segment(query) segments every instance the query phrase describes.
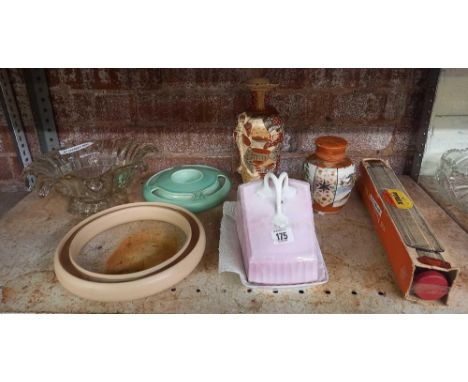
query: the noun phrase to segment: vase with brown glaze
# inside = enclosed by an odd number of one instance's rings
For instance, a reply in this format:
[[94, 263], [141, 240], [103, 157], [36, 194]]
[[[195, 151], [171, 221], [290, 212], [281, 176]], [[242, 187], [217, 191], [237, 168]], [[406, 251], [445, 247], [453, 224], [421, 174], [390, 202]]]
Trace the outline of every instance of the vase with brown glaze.
[[243, 183], [248, 182], [253, 180], [262, 179], [268, 172], [272, 172], [276, 174], [279, 166], [281, 147], [284, 135], [284, 124], [276, 109], [266, 104], [265, 100], [267, 92], [278, 86], [270, 83], [268, 79], [264, 78], [256, 78], [248, 82], [247, 85], [252, 92], [253, 104], [252, 110], [247, 111], [238, 115], [237, 125], [234, 132], [234, 139], [238, 148], [240, 157], [240, 163], [238, 170], [242, 177]]
[[351, 160], [346, 156], [347, 141], [341, 137], [331, 136], [322, 136], [315, 139], [316, 151], [306, 159], [304, 166], [304, 178], [310, 183], [313, 202], [313, 206], [314, 210], [320, 213], [335, 213], [342, 209], [349, 198], [350, 194], [355, 182], [355, 167]]

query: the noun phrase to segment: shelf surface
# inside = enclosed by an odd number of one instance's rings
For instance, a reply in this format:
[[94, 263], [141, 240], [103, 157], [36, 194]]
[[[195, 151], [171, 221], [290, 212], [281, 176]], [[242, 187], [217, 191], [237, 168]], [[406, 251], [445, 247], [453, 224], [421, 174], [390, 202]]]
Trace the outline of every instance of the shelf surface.
[[[207, 246], [204, 257], [192, 274], [171, 289], [149, 297], [129, 302], [115, 303], [105, 303], [89, 301], [72, 295], [59, 284], [53, 270], [53, 253], [60, 239], [81, 219], [66, 212], [67, 201], [56, 193], [43, 199], [31, 193], [0, 218], [0, 312], [121, 313], [447, 313], [468, 312], [468, 280], [467, 276], [468, 236], [410, 177], [402, 176], [401, 180], [450, 256], [448, 260], [461, 269], [448, 306], [438, 302], [412, 302], [404, 299], [394, 280], [391, 269], [372, 222], [356, 190], [354, 190], [347, 205], [338, 215], [314, 216], [319, 241], [329, 273], [329, 283], [302, 290], [250, 290], [242, 285], [235, 274], [218, 274], [218, 245], [222, 205], [198, 215], [206, 228]], [[142, 201], [139, 181], [134, 184], [130, 197], [130, 201]], [[235, 198], [235, 192], [231, 191], [230, 199]]]

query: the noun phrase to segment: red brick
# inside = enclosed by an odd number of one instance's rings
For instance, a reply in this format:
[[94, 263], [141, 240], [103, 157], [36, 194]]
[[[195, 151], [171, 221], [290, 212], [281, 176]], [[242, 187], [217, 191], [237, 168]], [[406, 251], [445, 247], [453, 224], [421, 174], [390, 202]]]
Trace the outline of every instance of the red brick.
[[9, 158], [0, 158], [1, 163], [0, 168], [0, 180], [10, 180], [14, 178], [13, 173], [11, 168], [11, 164], [9, 160]]
[[71, 129], [66, 131], [60, 130], [59, 133], [59, 138], [62, 145], [66, 146], [70, 146], [91, 140], [102, 139], [110, 139], [114, 140], [119, 139], [129, 139], [136, 142], [146, 142], [155, 144], [159, 151], [162, 151], [161, 138], [161, 130], [138, 126], [128, 125], [126, 126], [119, 123], [107, 123], [101, 122], [93, 126], [88, 126], [87, 128]]
[[51, 99], [54, 111], [55, 122], [56, 122], [58, 128], [62, 128], [68, 124], [87, 123], [94, 120], [96, 115], [95, 106], [95, 98], [94, 93], [88, 92], [83, 92], [71, 94], [67, 93], [57, 92], [51, 91]]
[[[325, 121], [326, 117], [332, 112], [332, 107], [334, 96], [328, 93], [303, 94], [299, 92], [291, 92], [283, 90], [271, 93], [267, 98], [266, 104], [274, 107], [283, 118], [286, 124], [295, 123], [304, 124], [304, 123]], [[236, 116], [240, 113], [251, 109], [251, 98], [248, 93], [238, 92], [235, 97], [234, 102], [234, 109], [236, 112], [234, 118], [234, 123], [236, 120]]]
[[305, 125], [311, 123], [324, 123], [331, 118], [335, 96], [329, 93], [323, 92], [309, 94], [299, 95], [301, 94], [291, 95], [291, 94], [286, 97], [286, 102], [282, 102], [280, 97], [278, 98], [274, 96], [272, 100], [273, 105], [277, 108], [280, 114], [285, 120], [286, 126], [293, 124]]
[[331, 75], [331, 80], [330, 82], [332, 87], [339, 88], [343, 88], [345, 89], [350, 88], [354, 88], [359, 86], [360, 72], [362, 71], [359, 69], [333, 69]]
[[340, 88], [349, 89], [358, 86], [360, 73], [360, 69], [308, 69], [305, 73], [305, 82], [307, 87], [316, 89], [335, 88]]
[[133, 89], [156, 89], [160, 87], [162, 82], [162, 73], [163, 69], [131, 69], [127, 71], [129, 76], [131, 87]]
[[220, 96], [204, 96], [193, 100], [182, 100], [181, 102], [173, 104], [173, 111], [175, 115], [179, 115], [182, 121], [190, 121], [203, 123], [206, 122], [219, 122], [228, 120], [227, 115], [232, 115], [232, 98], [227, 98]]
[[359, 85], [363, 88], [377, 88], [388, 85], [390, 81], [390, 69], [362, 69], [360, 75], [360, 80]]
[[360, 77], [359, 86], [366, 88], [396, 87], [403, 87], [410, 83], [410, 79], [412, 78], [414, 69], [360, 69]]
[[274, 92], [267, 96], [266, 103], [274, 107], [282, 117], [286, 123], [287, 119], [292, 119], [298, 116], [298, 114], [302, 112], [305, 114], [305, 106], [306, 101], [304, 97], [300, 93], [280, 92]]
[[63, 94], [62, 92], [51, 89], [50, 92], [50, 98], [54, 115], [54, 119], [56, 124], [58, 128], [61, 128], [72, 120], [72, 97], [69, 93]]
[[9, 153], [13, 154], [16, 152], [15, 149], [13, 134], [10, 131], [6, 126], [0, 126], [0, 153]]
[[64, 116], [65, 118], [68, 114], [71, 118], [70, 119], [71, 122], [87, 122], [95, 120], [97, 112], [96, 108], [97, 102], [95, 97], [93, 93], [87, 92], [85, 93], [79, 93], [70, 95], [68, 99], [64, 99], [64, 105], [65, 111]]
[[[241, 113], [251, 108], [252, 106], [252, 98], [250, 92], [246, 89], [240, 88], [242, 89], [233, 90], [233, 108], [234, 120], [236, 120], [236, 116]], [[269, 98], [268, 101], [269, 103]]]
[[387, 94], [386, 105], [385, 104], [384, 118], [387, 120], [391, 120], [398, 119], [404, 116], [406, 108], [407, 92], [403, 89], [399, 89], [395, 90], [393, 89]]
[[22, 180], [23, 178], [22, 174], [23, 170], [23, 166], [20, 160], [17, 156], [13, 156], [9, 158], [10, 163], [10, 167], [12, 171], [13, 177], [18, 180]]
[[411, 79], [412, 79], [414, 73], [414, 69], [405, 69], [402, 68], [398, 69], [391, 69], [390, 72], [390, 85], [393, 86], [404, 86], [409, 84]]
[[219, 128], [198, 128], [194, 129], [188, 134], [189, 140], [189, 150], [196, 152], [206, 152], [212, 155], [220, 155], [228, 152], [231, 153], [234, 149], [233, 132], [234, 128], [226, 127], [228, 128], [217, 127]]
[[188, 94], [184, 95], [178, 94], [169, 96], [159, 96], [145, 95], [141, 96], [136, 99], [137, 117], [137, 121], [162, 122], [171, 122], [204, 123], [208, 122], [227, 123], [234, 119], [233, 105], [232, 96], [218, 95], [206, 95], [202, 94], [190, 95]]
[[301, 88], [304, 86], [306, 79], [306, 75], [307, 69], [272, 69], [262, 69], [262, 77], [265, 77], [269, 79], [271, 83], [275, 83], [279, 85], [280, 88]]
[[404, 153], [410, 151], [414, 151], [416, 147], [417, 130], [417, 126], [407, 123], [400, 126], [396, 129], [394, 135], [393, 152], [398, 153]]
[[[173, 153], [180, 153], [184, 152], [188, 154], [190, 149], [189, 130], [183, 127], [177, 126], [165, 126], [163, 129], [162, 135], [160, 143], [164, 152]], [[200, 150], [197, 152], [201, 152], [204, 150]], [[190, 152], [194, 152], [191, 149]]]
[[145, 122], [155, 123], [162, 122], [170, 120], [171, 116], [170, 103], [165, 99], [156, 96], [152, 94], [143, 94], [138, 96], [136, 100], [136, 118], [138, 123]]
[[163, 126], [159, 126], [155, 125], [156, 126], [150, 127], [135, 126], [129, 127], [129, 129], [133, 135], [135, 140], [139, 142], [143, 142], [150, 143], [154, 144], [158, 152], [162, 153], [164, 148], [162, 142], [163, 130]]
[[348, 141], [348, 146], [347, 151], [350, 153], [366, 153], [370, 156], [391, 147], [393, 132], [396, 128], [392, 125], [384, 126], [373, 126], [345, 128], [340, 126], [325, 126], [303, 131], [297, 132], [298, 146], [298, 151], [302, 152], [311, 152], [315, 151], [315, 139], [320, 136], [325, 135], [334, 135], [342, 137]]
[[130, 86], [129, 69], [104, 69], [91, 69], [91, 76], [89, 84], [89, 89], [128, 89]]
[[129, 69], [106, 69], [100, 68], [98, 69], [49, 69], [46, 73], [49, 85], [52, 88], [60, 85], [67, 86], [72, 89], [116, 90], [123, 89], [129, 89], [130, 85], [129, 74]]
[[69, 68], [65, 69], [50, 69], [47, 71], [47, 75], [49, 83], [49, 86], [66, 85], [73, 89], [84, 89], [88, 88], [88, 84], [90, 80], [90, 69], [78, 69]]
[[331, 72], [332, 69], [309, 69], [306, 73], [305, 83], [306, 87], [315, 89], [318, 88], [326, 88], [330, 87], [329, 82], [330, 82]]
[[195, 83], [198, 85], [216, 86], [228, 84], [240, 85], [241, 86], [249, 79], [255, 76], [255, 74], [259, 72], [255, 69], [193, 69], [194, 75], [193, 75]]
[[161, 143], [165, 152], [176, 153], [206, 153], [210, 155], [222, 155], [232, 152], [234, 143], [232, 137], [232, 132], [234, 128], [227, 128], [219, 127], [194, 125], [190, 126], [186, 125], [169, 125], [164, 128], [161, 139]]
[[179, 68], [175, 68], [173, 69], [163, 69], [161, 72], [162, 82], [172, 84], [176, 83], [177, 84], [193, 84], [195, 81], [195, 69]]
[[45, 70], [47, 82], [49, 87], [54, 87], [62, 84], [60, 76], [60, 69], [47, 69]]
[[[354, 155], [365, 153], [387, 155], [403, 171], [412, 155], [405, 152], [413, 150], [412, 140], [418, 124], [426, 71], [418, 69], [160, 69], [52, 69], [47, 71], [60, 139], [64, 143], [79, 143], [90, 139], [127, 137], [141, 141], [153, 141], [162, 149], [158, 156], [174, 156], [173, 163], [183, 160], [200, 160], [206, 156], [211, 162], [213, 155], [222, 156], [233, 171], [238, 163], [238, 154], [231, 135], [236, 123], [237, 114], [248, 109], [251, 104], [250, 93], [244, 86], [245, 81], [256, 76], [266, 76], [281, 85], [272, 92], [268, 102], [277, 108], [286, 121], [286, 130], [290, 140], [285, 166], [292, 171], [300, 171], [302, 160], [295, 151], [304, 151], [304, 155], [313, 149], [313, 138], [318, 135], [331, 133], [345, 136], [350, 142], [350, 152]], [[19, 96], [28, 139], [34, 156], [38, 149], [36, 134], [32, 127], [32, 119], [25, 102], [27, 96], [20, 72], [15, 71], [15, 90]], [[392, 136], [395, 126], [399, 126], [396, 135]], [[393, 149], [398, 155], [389, 156]]]
[[263, 70], [259, 69], [228, 69], [214, 68], [206, 69], [202, 68], [196, 69], [189, 69], [162, 69], [161, 72], [163, 83], [173, 85], [180, 85], [185, 87], [206, 86], [218, 86], [230, 84], [242, 86], [248, 79], [260, 76]]
[[95, 118], [96, 120], [105, 121], [118, 121], [127, 122], [132, 120], [133, 114], [133, 109], [132, 111], [133, 104], [131, 100], [129, 95], [104, 94], [104, 95], [96, 95], [95, 113], [96, 111]]
[[333, 118], [349, 121], [358, 121], [362, 122], [371, 121], [382, 119], [385, 107], [386, 96], [383, 94], [378, 94], [367, 92], [362, 92], [356, 91], [351, 93], [340, 95], [336, 97], [333, 106], [333, 112], [332, 114]]

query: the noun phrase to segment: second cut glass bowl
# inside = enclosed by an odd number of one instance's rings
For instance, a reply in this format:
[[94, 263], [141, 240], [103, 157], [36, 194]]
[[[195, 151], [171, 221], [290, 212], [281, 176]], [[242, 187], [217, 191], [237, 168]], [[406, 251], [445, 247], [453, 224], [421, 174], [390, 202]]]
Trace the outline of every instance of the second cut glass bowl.
[[441, 189], [442, 196], [448, 201], [463, 211], [468, 213], [468, 148], [464, 149], [453, 149], [446, 152], [442, 155], [439, 167], [436, 173], [436, 178]]

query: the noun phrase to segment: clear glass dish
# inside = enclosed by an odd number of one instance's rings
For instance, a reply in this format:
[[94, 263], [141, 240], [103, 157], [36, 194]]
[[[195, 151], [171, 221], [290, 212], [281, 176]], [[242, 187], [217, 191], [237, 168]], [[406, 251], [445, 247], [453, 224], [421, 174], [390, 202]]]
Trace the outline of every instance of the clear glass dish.
[[47, 196], [52, 189], [70, 199], [69, 212], [86, 216], [107, 208], [128, 202], [127, 189], [136, 174], [145, 171], [147, 167], [143, 159], [146, 154], [156, 151], [154, 145], [146, 143], [130, 143], [128, 139], [119, 140], [100, 140], [87, 142], [73, 147], [65, 148], [45, 154], [34, 160], [32, 164], [24, 170], [24, 176], [31, 175], [36, 176], [36, 183], [35, 187], [41, 197]]
[[436, 173], [436, 178], [438, 182], [442, 196], [448, 201], [463, 211], [468, 213], [468, 148], [464, 149], [453, 149], [444, 153], [441, 158], [439, 167]]

